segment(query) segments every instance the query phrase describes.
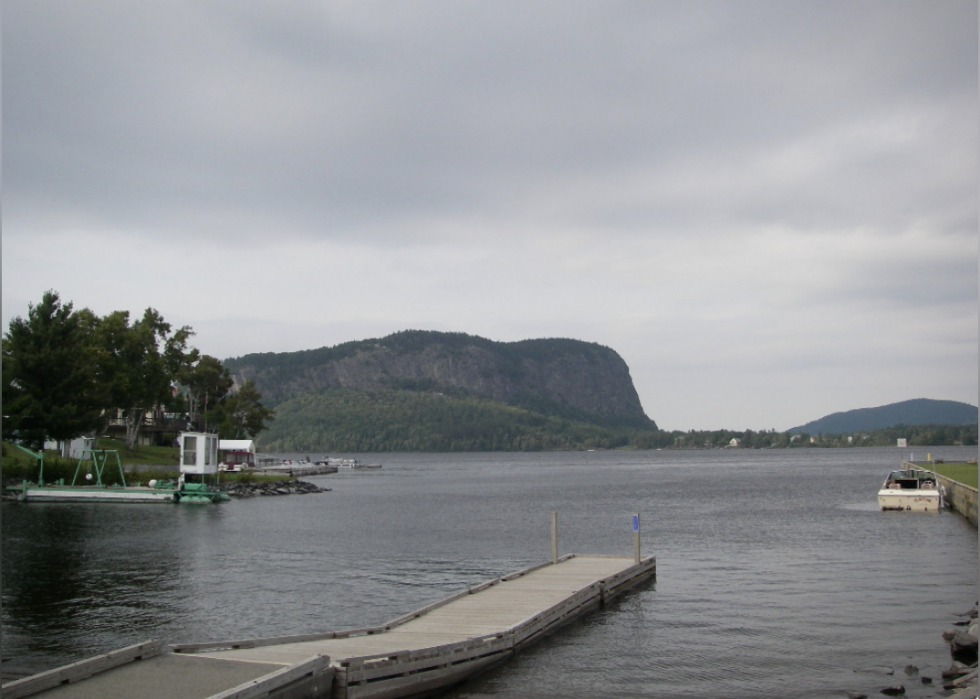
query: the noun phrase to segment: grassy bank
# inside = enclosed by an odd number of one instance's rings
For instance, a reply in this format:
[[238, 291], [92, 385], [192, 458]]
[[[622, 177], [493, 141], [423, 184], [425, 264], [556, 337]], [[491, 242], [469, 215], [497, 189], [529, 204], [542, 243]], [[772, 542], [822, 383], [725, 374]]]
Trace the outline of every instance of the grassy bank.
[[935, 463], [930, 466], [925, 466], [936, 473], [963, 484], [974, 488], [978, 488], [978, 467], [977, 463], [954, 462], [952, 463]]
[[[127, 450], [123, 441], [106, 438], [99, 438], [96, 445], [96, 449], [113, 450], [117, 452], [122, 463], [127, 466], [132, 465], [154, 465], [173, 466], [175, 470], [179, 463], [179, 449], [175, 447], [143, 446], [137, 447], [132, 450]], [[3, 465], [33, 462], [33, 458], [9, 442], [3, 442], [2, 455]], [[56, 460], [61, 458], [56, 450], [44, 450], [45, 464], [52, 460]]]

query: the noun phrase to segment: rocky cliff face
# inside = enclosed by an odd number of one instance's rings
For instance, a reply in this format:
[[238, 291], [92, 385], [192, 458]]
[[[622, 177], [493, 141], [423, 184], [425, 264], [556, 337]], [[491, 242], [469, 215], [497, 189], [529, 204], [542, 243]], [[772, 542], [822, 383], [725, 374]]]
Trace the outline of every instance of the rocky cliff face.
[[399, 389], [403, 390], [465, 392], [508, 404], [551, 406], [583, 413], [602, 420], [647, 427], [654, 427], [643, 411], [625, 362], [615, 351], [601, 345], [571, 340], [532, 340], [514, 343], [499, 343], [463, 334], [408, 331], [380, 339], [297, 353], [251, 355], [224, 362], [238, 382], [252, 379], [270, 406], [308, 392], [339, 387], [361, 390]]

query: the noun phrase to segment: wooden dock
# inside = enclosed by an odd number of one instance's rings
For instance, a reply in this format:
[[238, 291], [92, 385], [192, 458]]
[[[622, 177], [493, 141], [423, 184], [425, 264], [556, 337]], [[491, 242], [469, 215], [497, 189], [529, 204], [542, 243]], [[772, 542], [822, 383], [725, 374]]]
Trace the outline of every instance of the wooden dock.
[[262, 697], [344, 699], [398, 699], [436, 690], [458, 682], [505, 658], [575, 619], [598, 608], [621, 593], [656, 576], [656, 559], [572, 555], [484, 583], [377, 627], [294, 636], [173, 645], [166, 649], [156, 640], [2, 685], [3, 698], [36, 696], [78, 699], [124, 697], [187, 699], [248, 699]]

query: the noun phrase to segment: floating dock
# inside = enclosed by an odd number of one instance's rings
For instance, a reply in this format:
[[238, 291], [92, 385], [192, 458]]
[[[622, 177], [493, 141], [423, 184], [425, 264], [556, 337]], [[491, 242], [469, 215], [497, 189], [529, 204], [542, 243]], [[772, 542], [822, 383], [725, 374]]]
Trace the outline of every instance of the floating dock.
[[25, 483], [21, 486], [14, 486], [9, 490], [17, 492], [17, 499], [22, 502], [92, 503], [175, 503], [180, 499], [176, 487], [158, 489], [146, 487], [115, 487], [47, 485], [39, 486]]
[[294, 465], [283, 465], [263, 466], [248, 470], [247, 472], [255, 475], [270, 476], [299, 477], [306, 476], [330, 474], [337, 473], [339, 469], [335, 466], [329, 464], [319, 463], [298, 463]]
[[304, 635], [163, 646], [160, 641], [151, 641], [2, 685], [4, 699], [31, 696], [80, 699], [130, 696], [151, 699], [242, 699], [262, 697], [306, 697], [322, 699], [399, 699], [430, 692], [459, 682], [500, 661], [582, 615], [595, 610], [618, 595], [656, 577], [656, 559], [570, 555], [484, 583], [377, 627]]

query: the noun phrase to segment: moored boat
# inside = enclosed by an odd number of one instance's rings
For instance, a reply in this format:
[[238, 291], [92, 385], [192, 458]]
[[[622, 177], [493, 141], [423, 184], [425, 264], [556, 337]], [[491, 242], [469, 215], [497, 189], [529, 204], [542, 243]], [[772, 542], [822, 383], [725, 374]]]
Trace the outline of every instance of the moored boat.
[[218, 467], [218, 471], [232, 473], [248, 471], [254, 469], [256, 455], [254, 441], [249, 439], [241, 440], [230, 440], [220, 439], [219, 444], [219, 451], [222, 457]]
[[333, 459], [329, 462], [343, 470], [366, 469], [378, 469], [382, 468], [382, 464], [368, 464], [362, 463], [356, 459]]
[[878, 492], [878, 502], [880, 510], [928, 512], [939, 512], [943, 505], [943, 499], [936, 475], [930, 471], [914, 468], [909, 468], [891, 472]]

